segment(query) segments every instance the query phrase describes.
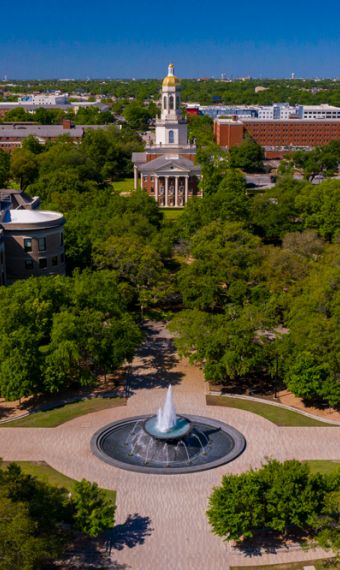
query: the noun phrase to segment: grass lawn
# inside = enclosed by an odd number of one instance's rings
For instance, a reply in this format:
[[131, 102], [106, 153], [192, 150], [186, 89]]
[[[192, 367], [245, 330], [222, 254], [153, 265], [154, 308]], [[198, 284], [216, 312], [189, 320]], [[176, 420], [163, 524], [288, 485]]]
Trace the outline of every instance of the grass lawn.
[[123, 398], [119, 398], [93, 398], [72, 403], [47, 411], [34, 413], [21, 419], [15, 420], [11, 422], [0, 424], [0, 427], [55, 427], [64, 423], [74, 418], [93, 412], [99, 411], [105, 409], [126, 405], [126, 400]]
[[132, 178], [126, 178], [121, 180], [113, 182], [113, 187], [116, 192], [129, 192], [134, 190], [134, 179]]
[[164, 219], [167, 221], [174, 221], [182, 214], [183, 210], [181, 209], [170, 209], [164, 208], [163, 207], [162, 212], [164, 215]]
[[337, 424], [328, 424], [303, 415], [303, 414], [268, 404], [237, 398], [233, 398], [225, 396], [217, 396], [207, 395], [206, 398], [207, 405], [223, 406], [245, 410], [259, 415], [279, 426], [294, 427], [331, 427]]
[[315, 566], [316, 570], [339, 570], [340, 566], [338, 562], [334, 559], [326, 559], [320, 560], [313, 560], [294, 563], [292, 562], [285, 564], [264, 565], [256, 566], [231, 566], [229, 570], [294, 570], [303, 570], [304, 566]]
[[[48, 484], [58, 487], [62, 487], [72, 492], [74, 486], [75, 480], [66, 476], [52, 468], [47, 463], [43, 462], [15, 461], [15, 463], [19, 465], [24, 473], [31, 475], [43, 481]], [[115, 504], [116, 498], [116, 492], [106, 489], [105, 490]], [[4, 468], [12, 462], [1, 462], [0, 468]]]
[[316, 473], [327, 474], [333, 473], [339, 469], [340, 467], [340, 459], [339, 461], [325, 460], [306, 460], [308, 461], [303, 461], [308, 464], [312, 473]]

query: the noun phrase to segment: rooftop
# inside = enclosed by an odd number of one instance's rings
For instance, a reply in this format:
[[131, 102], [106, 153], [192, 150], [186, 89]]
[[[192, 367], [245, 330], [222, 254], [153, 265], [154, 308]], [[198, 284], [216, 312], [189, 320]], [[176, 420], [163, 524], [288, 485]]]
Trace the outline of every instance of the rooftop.
[[4, 215], [2, 224], [40, 224], [44, 224], [53, 225], [53, 222], [61, 223], [63, 219], [63, 214], [56, 212], [49, 211], [31, 210], [7, 210]]
[[155, 172], [159, 171], [160, 172], [167, 170], [174, 170], [186, 172], [192, 172], [199, 173], [201, 169], [193, 161], [179, 156], [175, 154], [164, 155], [145, 163], [143, 166], [140, 166], [140, 170], [142, 173]]
[[303, 119], [288, 118], [280, 119], [275, 119], [251, 118], [246, 118], [238, 117], [234, 119], [220, 117], [216, 117], [214, 122], [225, 124], [232, 124], [241, 125], [245, 123], [263, 123], [267, 124], [272, 123], [277, 124], [288, 123], [292, 124], [299, 123], [306, 124], [327, 123], [331, 123], [340, 124], [340, 119], [330, 118]]
[[326, 104], [321, 104], [319, 105], [303, 105], [304, 111], [324, 111], [326, 112], [331, 111], [338, 112], [340, 111], [340, 107], [333, 106]]
[[7, 137], [24, 138], [31, 135], [44, 138], [55, 137], [67, 134], [74, 138], [81, 138], [85, 130], [90, 129], [106, 128], [108, 125], [79, 125], [70, 128], [66, 128], [62, 125], [23, 125], [22, 123], [18, 125], [0, 125], [0, 137]]

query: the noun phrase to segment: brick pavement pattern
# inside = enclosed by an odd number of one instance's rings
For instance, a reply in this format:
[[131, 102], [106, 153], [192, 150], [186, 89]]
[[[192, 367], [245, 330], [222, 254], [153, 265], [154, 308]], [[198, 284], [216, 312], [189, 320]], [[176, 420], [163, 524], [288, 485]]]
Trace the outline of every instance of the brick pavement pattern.
[[[230, 565], [250, 565], [269, 564], [321, 558], [324, 554], [320, 549], [303, 552], [295, 545], [275, 551], [242, 553], [212, 534], [206, 517], [207, 501], [213, 487], [219, 484], [223, 473], [237, 473], [260, 466], [267, 458], [286, 459], [325, 459], [340, 460], [340, 427], [280, 428], [259, 416], [242, 410], [220, 407], [207, 407], [205, 400], [205, 386], [202, 372], [177, 356], [167, 330], [160, 324], [150, 323], [148, 337], [129, 368], [129, 383], [131, 394], [127, 406], [100, 411], [74, 419], [56, 428], [0, 428], [0, 456], [5, 460], [21, 460], [44, 461], [67, 476], [77, 479], [85, 478], [96, 482], [103, 487], [117, 490], [116, 530], [112, 540], [112, 556], [121, 569], [142, 570], [228, 570]], [[170, 381], [173, 385], [174, 397], [178, 413], [211, 417], [228, 423], [243, 433], [247, 441], [246, 451], [231, 463], [212, 470], [185, 475], [149, 475], [121, 470], [102, 462], [90, 452], [90, 438], [96, 430], [113, 421], [136, 415], [155, 412], [164, 400], [165, 391]]]

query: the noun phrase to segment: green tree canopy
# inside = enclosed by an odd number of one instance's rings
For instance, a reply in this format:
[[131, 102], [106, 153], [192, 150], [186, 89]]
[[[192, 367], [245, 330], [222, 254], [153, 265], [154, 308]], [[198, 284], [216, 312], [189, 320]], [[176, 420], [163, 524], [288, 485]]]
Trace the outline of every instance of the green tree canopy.
[[306, 186], [296, 198], [296, 205], [300, 212], [300, 216], [305, 228], [315, 229], [321, 236], [331, 241], [340, 233], [340, 180], [331, 180], [322, 182], [318, 185], [313, 185], [312, 187]]
[[215, 488], [209, 500], [208, 518], [214, 533], [228, 540], [241, 540], [253, 537], [256, 531], [270, 529], [284, 535], [290, 529], [294, 528], [307, 533], [314, 533], [314, 519], [322, 513], [327, 502], [329, 494], [339, 488], [340, 482], [339, 473], [337, 477], [315, 474], [311, 474], [307, 465], [294, 460], [286, 461], [282, 463], [272, 460], [260, 469], [236, 475], [224, 475], [221, 486]]
[[11, 156], [10, 168], [11, 170], [11, 176], [20, 184], [20, 188], [23, 190], [31, 183], [36, 179], [39, 173], [39, 170], [37, 158], [35, 154], [29, 150], [25, 148], [19, 148], [14, 150]]
[[10, 155], [1, 149], [0, 150], [0, 188], [4, 188], [6, 185], [8, 181], [10, 174]]
[[99, 489], [97, 483], [92, 483], [84, 479], [74, 485], [74, 491], [73, 499], [74, 511], [74, 520], [77, 528], [86, 534], [92, 537], [96, 536], [106, 529], [114, 527], [114, 519], [115, 507], [105, 490]]
[[230, 163], [232, 167], [236, 168], [240, 168], [246, 172], [250, 173], [257, 172], [263, 172], [264, 168], [263, 162], [265, 157], [263, 148], [257, 143], [253, 139], [248, 138], [243, 141], [240, 145], [232, 147], [229, 152], [230, 152]]
[[3, 397], [11, 400], [37, 393], [57, 392], [72, 384], [86, 384], [95, 382], [98, 372], [110, 372], [132, 357], [135, 349], [141, 339], [141, 334], [131, 315], [126, 310], [129, 299], [123, 286], [118, 283], [115, 273], [108, 271], [76, 273], [73, 278], [57, 276], [52, 279], [47, 277], [35, 278], [16, 283], [9, 288], [1, 290], [0, 305], [0, 313], [3, 325], [0, 335], [0, 392]]

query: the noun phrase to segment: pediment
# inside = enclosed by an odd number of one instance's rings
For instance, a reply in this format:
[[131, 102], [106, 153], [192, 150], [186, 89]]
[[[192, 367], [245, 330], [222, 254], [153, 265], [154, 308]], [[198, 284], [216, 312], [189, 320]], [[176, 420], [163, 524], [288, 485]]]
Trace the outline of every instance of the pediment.
[[164, 173], [168, 175], [172, 173], [188, 173], [195, 169], [196, 165], [191, 160], [180, 157], [170, 157], [162, 156], [148, 162], [143, 165], [140, 169], [141, 172], [145, 173], [156, 173], [159, 175]]

